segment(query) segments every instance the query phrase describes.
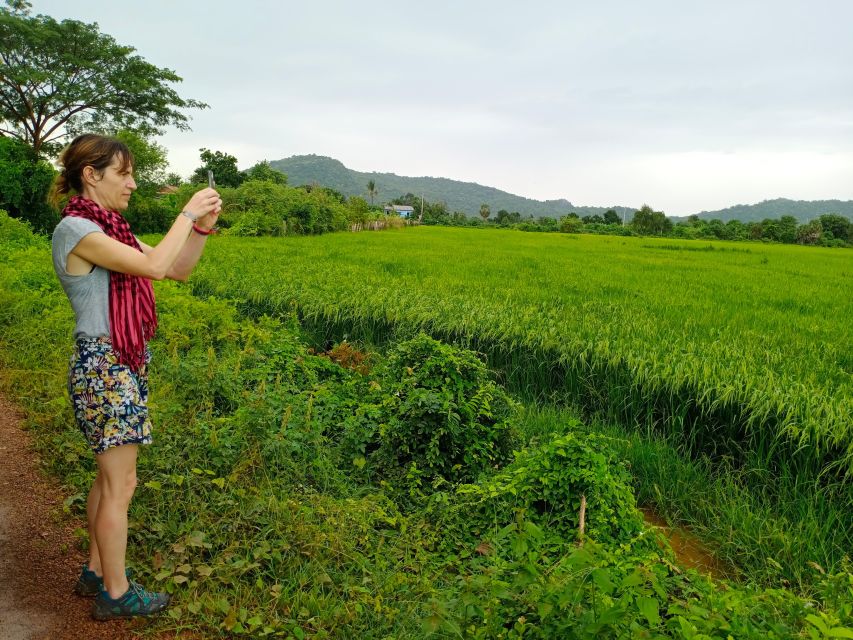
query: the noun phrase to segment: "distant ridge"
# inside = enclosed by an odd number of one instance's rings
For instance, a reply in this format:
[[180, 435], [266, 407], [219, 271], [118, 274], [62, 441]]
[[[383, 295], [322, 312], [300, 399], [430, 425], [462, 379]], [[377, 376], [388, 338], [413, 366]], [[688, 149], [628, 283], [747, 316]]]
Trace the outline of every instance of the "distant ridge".
[[[541, 201], [518, 196], [492, 187], [444, 178], [399, 176], [393, 173], [361, 172], [350, 169], [334, 158], [311, 154], [294, 156], [270, 162], [271, 167], [288, 175], [288, 183], [295, 186], [315, 183], [330, 187], [348, 196], [360, 196], [368, 199], [366, 185], [369, 180], [374, 180], [379, 190], [375, 203], [384, 203], [409, 193], [423, 197], [430, 202], [445, 202], [450, 211], [461, 211], [470, 216], [477, 216], [482, 203], [488, 204], [493, 215], [502, 209], [536, 217], [548, 216], [557, 218], [575, 211], [579, 216], [602, 214], [610, 208], [630, 220], [638, 207], [614, 206], [576, 206], [566, 199]], [[703, 211], [697, 214], [702, 219], [719, 219], [725, 222], [734, 219], [747, 223], [792, 214], [801, 224], [830, 212], [853, 219], [853, 201], [829, 200], [807, 201], [780, 198], [749, 205], [741, 204], [715, 211]], [[669, 216], [674, 221], [686, 220], [687, 216]]]
[[772, 218], [777, 219], [786, 215], [794, 216], [801, 224], [825, 214], [838, 214], [853, 220], [853, 201], [829, 200], [806, 201], [778, 198], [751, 205], [736, 205], [716, 211], [704, 211], [698, 214], [699, 218], [707, 220], [714, 219], [719, 219], [725, 222], [735, 219], [745, 222], [758, 222], [766, 218]]
[[577, 212], [580, 216], [602, 214], [612, 207], [620, 216], [624, 213], [630, 217], [637, 208], [621, 206], [604, 207], [576, 206], [566, 199], [541, 201], [518, 196], [492, 187], [444, 178], [399, 176], [393, 173], [361, 172], [349, 169], [336, 159], [311, 154], [294, 156], [284, 159], [270, 162], [271, 167], [288, 175], [288, 184], [297, 185], [316, 183], [335, 189], [348, 196], [356, 195], [368, 199], [366, 185], [369, 180], [374, 180], [379, 190], [376, 203], [386, 202], [410, 193], [423, 197], [430, 202], [445, 202], [450, 212], [459, 211], [472, 216], [479, 215], [480, 205], [489, 204], [493, 215], [502, 209], [536, 217], [548, 216], [558, 218], [571, 212]]

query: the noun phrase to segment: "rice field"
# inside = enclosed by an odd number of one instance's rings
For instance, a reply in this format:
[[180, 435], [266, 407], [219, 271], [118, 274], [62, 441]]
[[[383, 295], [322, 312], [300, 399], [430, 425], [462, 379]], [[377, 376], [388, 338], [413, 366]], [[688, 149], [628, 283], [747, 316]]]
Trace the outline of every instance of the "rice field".
[[423, 227], [397, 232], [258, 239], [217, 238], [192, 280], [196, 291], [239, 299], [251, 313], [299, 313], [303, 320], [336, 334], [377, 341], [419, 330], [481, 350], [514, 390], [540, 398], [559, 398], [619, 421], [679, 435], [688, 451], [735, 459], [747, 453], [773, 472], [846, 484], [853, 470], [853, 324], [853, 252], [796, 246], [514, 232]]

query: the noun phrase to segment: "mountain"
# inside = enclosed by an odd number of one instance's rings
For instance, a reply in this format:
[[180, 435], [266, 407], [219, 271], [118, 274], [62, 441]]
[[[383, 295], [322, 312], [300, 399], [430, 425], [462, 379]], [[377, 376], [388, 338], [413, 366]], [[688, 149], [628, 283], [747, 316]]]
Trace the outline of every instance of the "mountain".
[[[577, 206], [565, 199], [542, 201], [521, 197], [492, 187], [444, 178], [399, 176], [392, 173], [360, 172], [348, 168], [336, 159], [311, 154], [294, 156], [269, 163], [271, 167], [288, 175], [288, 184], [295, 186], [314, 183], [333, 188], [348, 196], [358, 195], [367, 198], [367, 181], [374, 180], [379, 190], [377, 202], [387, 202], [408, 193], [423, 197], [430, 202], [445, 202], [450, 211], [460, 211], [472, 216], [478, 216], [481, 204], [488, 203], [493, 214], [502, 209], [536, 217], [548, 216], [558, 218], [572, 211], [581, 216], [600, 214], [611, 208], [630, 219], [637, 207], [614, 206], [610, 207]], [[703, 219], [719, 219], [725, 222], [733, 219], [748, 222], [791, 215], [802, 223], [828, 213], [840, 214], [853, 220], [853, 201], [829, 200], [805, 201], [780, 198], [751, 205], [738, 205], [715, 211], [703, 211], [696, 215]], [[686, 220], [686, 216], [670, 216], [674, 222]]]
[[368, 199], [366, 186], [369, 180], [374, 180], [379, 191], [376, 202], [386, 202], [410, 193], [423, 197], [430, 202], [445, 202], [450, 212], [459, 211], [472, 216], [479, 215], [480, 207], [484, 203], [489, 205], [493, 214], [502, 209], [536, 217], [548, 216], [558, 218], [570, 212], [575, 212], [580, 216], [602, 214], [610, 208], [614, 209], [620, 216], [624, 213], [631, 217], [637, 208], [624, 206], [602, 207], [576, 206], [565, 199], [542, 201], [521, 197], [492, 187], [444, 178], [399, 176], [393, 173], [361, 172], [349, 169], [339, 161], [329, 157], [313, 155], [300, 155], [269, 162], [272, 168], [287, 174], [289, 184], [293, 186], [315, 183], [332, 188], [348, 196], [361, 196]]
[[[735, 219], [745, 222], [757, 222], [767, 218], [777, 219], [785, 215], [794, 216], [801, 224], [825, 214], [838, 214], [853, 220], [853, 201], [829, 200], [807, 201], [779, 198], [750, 205], [738, 205], [715, 211], [704, 211], [698, 214], [699, 218], [708, 220], [713, 219], [719, 219], [725, 222]], [[683, 221], [686, 217], [672, 219]]]

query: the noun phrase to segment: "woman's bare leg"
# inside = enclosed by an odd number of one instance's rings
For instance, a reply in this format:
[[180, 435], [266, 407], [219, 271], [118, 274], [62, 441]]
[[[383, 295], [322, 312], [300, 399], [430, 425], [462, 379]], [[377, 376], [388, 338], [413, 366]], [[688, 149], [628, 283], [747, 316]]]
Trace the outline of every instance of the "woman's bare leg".
[[90, 549], [89, 554], [88, 568], [93, 571], [98, 575], [102, 575], [102, 569], [95, 527], [95, 521], [101, 494], [101, 473], [99, 470], [89, 492], [87, 504], [87, 513], [89, 540]]
[[128, 583], [125, 573], [125, 559], [127, 543], [127, 511], [136, 486], [136, 475], [137, 445], [126, 444], [109, 449], [96, 457], [99, 469], [100, 485], [100, 494], [94, 521], [94, 527], [105, 587], [111, 598], [117, 598], [127, 591]]

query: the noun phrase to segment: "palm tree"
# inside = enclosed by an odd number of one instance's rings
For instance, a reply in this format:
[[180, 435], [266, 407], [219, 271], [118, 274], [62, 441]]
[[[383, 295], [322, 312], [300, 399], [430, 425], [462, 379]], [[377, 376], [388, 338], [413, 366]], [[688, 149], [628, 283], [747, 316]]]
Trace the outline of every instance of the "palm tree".
[[480, 207], [480, 211], [479, 213], [485, 223], [490, 215], [490, 206], [484, 203]]
[[372, 206], [374, 203], [374, 198], [379, 192], [379, 191], [374, 180], [370, 179], [367, 184], [368, 195], [370, 196]]

